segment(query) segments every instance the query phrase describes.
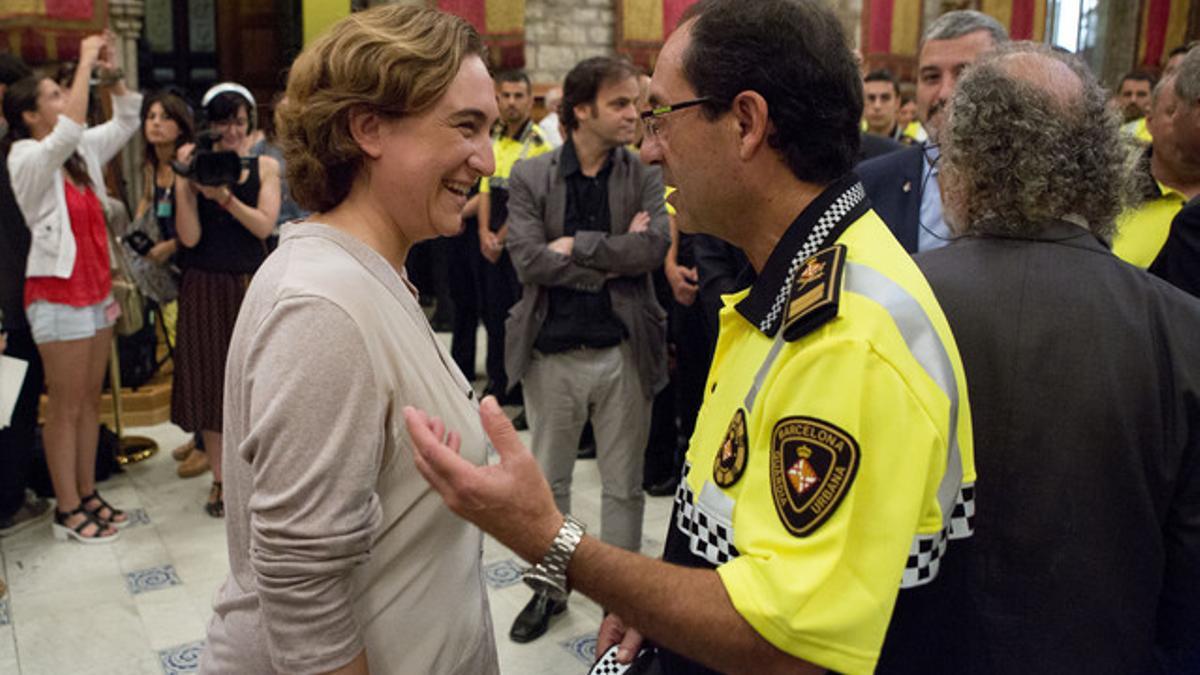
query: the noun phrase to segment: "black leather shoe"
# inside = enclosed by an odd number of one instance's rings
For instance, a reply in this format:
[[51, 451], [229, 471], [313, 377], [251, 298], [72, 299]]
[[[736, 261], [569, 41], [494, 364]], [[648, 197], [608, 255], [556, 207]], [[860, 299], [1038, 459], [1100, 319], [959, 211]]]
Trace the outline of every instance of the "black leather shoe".
[[644, 490], [648, 495], [656, 497], [669, 496], [674, 494], [678, 486], [678, 477], [672, 477], [644, 487]]
[[556, 602], [545, 593], [536, 593], [516, 618], [510, 630], [510, 638], [516, 643], [528, 643], [544, 635], [547, 631], [552, 617], [564, 613], [567, 606], [566, 601]]

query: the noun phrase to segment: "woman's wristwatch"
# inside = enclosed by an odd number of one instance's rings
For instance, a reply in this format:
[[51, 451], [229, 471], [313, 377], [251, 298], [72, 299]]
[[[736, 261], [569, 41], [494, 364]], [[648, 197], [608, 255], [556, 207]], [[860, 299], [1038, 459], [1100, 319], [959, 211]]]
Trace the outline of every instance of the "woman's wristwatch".
[[566, 600], [569, 593], [567, 578], [567, 567], [585, 532], [585, 525], [571, 515], [567, 514], [548, 551], [538, 563], [523, 572], [522, 580], [535, 591], [545, 593], [552, 599], [560, 602]]

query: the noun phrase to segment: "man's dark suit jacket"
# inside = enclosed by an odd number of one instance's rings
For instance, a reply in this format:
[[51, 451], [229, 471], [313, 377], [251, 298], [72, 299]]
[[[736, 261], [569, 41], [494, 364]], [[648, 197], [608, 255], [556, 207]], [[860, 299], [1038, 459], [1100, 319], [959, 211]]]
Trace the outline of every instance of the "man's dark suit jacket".
[[921, 199], [923, 156], [923, 146], [916, 145], [868, 160], [856, 166], [855, 171], [861, 179], [873, 208], [889, 227], [907, 252], [916, 253], [918, 249], [918, 236]]
[[909, 636], [889, 634], [879, 672], [1062, 673], [1148, 673], [1157, 647], [1169, 673], [1200, 673], [1200, 401], [1200, 301], [1116, 258], [1088, 232], [1064, 222], [1035, 240], [967, 237], [915, 258], [947, 317], [964, 365], [973, 421], [977, 470], [975, 536], [955, 544], [943, 560], [937, 583], [901, 592], [896, 608], [895, 626], [913, 626]]
[[1196, 297], [1200, 297], [1200, 199], [1192, 199], [1173, 219], [1167, 240], [1160, 252], [1149, 268], [1150, 273], [1160, 277]]

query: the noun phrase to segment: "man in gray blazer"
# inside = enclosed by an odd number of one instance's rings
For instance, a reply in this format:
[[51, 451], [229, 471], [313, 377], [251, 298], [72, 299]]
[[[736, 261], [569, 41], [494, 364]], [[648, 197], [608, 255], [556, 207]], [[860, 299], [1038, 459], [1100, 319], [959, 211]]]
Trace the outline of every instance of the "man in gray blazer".
[[[670, 242], [660, 169], [644, 165], [625, 145], [632, 141], [638, 120], [636, 72], [625, 62], [604, 56], [580, 62], [566, 77], [560, 116], [568, 135], [565, 144], [550, 153], [516, 163], [509, 180], [509, 233], [506, 245], [524, 290], [507, 321], [505, 359], [509, 382], [523, 385], [533, 452], [549, 481], [559, 510], [569, 513], [571, 479], [580, 434], [589, 417], [593, 422], [602, 487], [602, 540], [634, 552], [640, 550], [644, 501], [642, 490], [643, 452], [648, 437], [652, 396], [666, 384], [666, 314], [656, 301], [649, 272], [661, 264]], [[515, 620], [510, 635], [517, 642], [530, 642], [546, 632], [551, 617], [565, 610], [565, 604], [538, 592]]]

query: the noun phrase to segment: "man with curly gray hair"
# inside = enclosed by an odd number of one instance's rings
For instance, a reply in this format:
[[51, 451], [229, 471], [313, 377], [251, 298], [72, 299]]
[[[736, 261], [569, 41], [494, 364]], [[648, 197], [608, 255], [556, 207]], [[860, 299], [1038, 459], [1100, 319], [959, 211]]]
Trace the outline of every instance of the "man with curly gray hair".
[[[958, 238], [946, 248], [915, 256], [948, 317], [962, 354], [972, 404], [978, 479], [974, 542], [941, 560], [946, 582], [921, 595], [902, 596], [892, 626], [920, 626], [920, 631], [891, 630], [879, 672], [1098, 672], [1200, 672], [1200, 438], [1200, 302], [1115, 257], [1105, 245], [1119, 209], [1122, 175], [1118, 123], [1094, 77], [1077, 59], [1028, 42], [1000, 48], [963, 75], [941, 134], [944, 164], [942, 186], [947, 215]], [[928, 635], [938, 635], [942, 649], [929, 649]]]

